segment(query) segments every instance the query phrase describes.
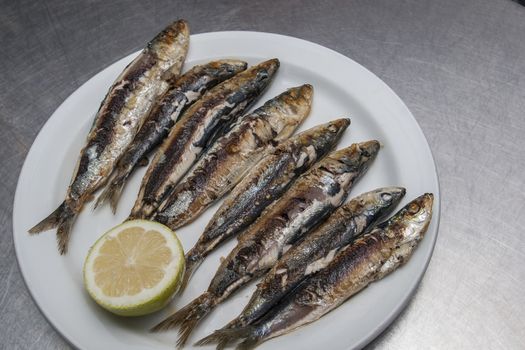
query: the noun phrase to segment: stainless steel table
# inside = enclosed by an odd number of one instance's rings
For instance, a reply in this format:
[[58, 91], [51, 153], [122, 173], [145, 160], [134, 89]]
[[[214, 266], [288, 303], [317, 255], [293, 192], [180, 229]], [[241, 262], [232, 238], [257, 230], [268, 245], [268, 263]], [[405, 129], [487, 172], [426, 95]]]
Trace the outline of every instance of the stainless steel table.
[[70, 347], [41, 315], [26, 289], [16, 262], [12, 240], [12, 206], [17, 178], [25, 157], [37, 133], [58, 105], [92, 75], [121, 57], [138, 49], [171, 19], [188, 18], [194, 33], [225, 30], [247, 30], [275, 32], [310, 40], [338, 51], [364, 65], [391, 86], [413, 112], [426, 135], [435, 155], [442, 189], [442, 219], [438, 241], [428, 270], [413, 300], [399, 317], [369, 348], [388, 349], [525, 349], [525, 234], [523, 230], [525, 207], [525, 8], [509, 0], [442, 0], [272, 1], [81, 1], [48, 0], [32, 1], [0, 0], [0, 133], [2, 144], [0, 148], [0, 349], [65, 349]]

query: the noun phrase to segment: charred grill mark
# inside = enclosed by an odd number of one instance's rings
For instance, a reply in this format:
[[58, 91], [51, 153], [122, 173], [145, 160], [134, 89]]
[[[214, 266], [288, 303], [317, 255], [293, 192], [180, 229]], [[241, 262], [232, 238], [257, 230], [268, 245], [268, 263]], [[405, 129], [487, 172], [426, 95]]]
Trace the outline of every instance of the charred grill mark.
[[214, 295], [219, 296], [223, 295], [228, 289], [230, 286], [232, 281], [234, 281], [239, 280], [242, 276], [234, 270], [229, 269], [225, 269], [224, 274], [221, 276], [223, 277], [218, 284], [208, 289], [208, 291], [212, 292]]
[[[191, 138], [193, 129], [198, 127], [198, 121], [193, 119], [188, 120], [184, 128], [180, 128], [173, 136], [172, 141], [166, 148], [160, 151], [164, 154], [160, 155], [167, 160], [178, 159], [187, 151], [187, 145], [186, 147], [187, 140]], [[144, 199], [152, 201], [157, 194], [156, 191], [162, 186], [172, 173], [172, 166], [169, 166], [165, 161], [155, 164], [155, 169], [152, 169], [152, 173], [148, 176], [148, 181], [146, 182]], [[159, 201], [163, 200], [159, 197]]]
[[341, 190], [341, 185], [337, 182], [335, 182], [330, 185], [327, 190], [327, 194], [330, 196], [334, 196], [340, 192]]
[[125, 83], [121, 88], [114, 90], [112, 94], [109, 98], [109, 104], [102, 106], [102, 108], [99, 112], [101, 113], [97, 118], [94, 131], [94, 135], [90, 135], [87, 148], [94, 146], [96, 147], [96, 153], [101, 154], [106, 146], [110, 144], [114, 136], [114, 129], [120, 113], [123, 109], [131, 93], [132, 89], [129, 83]]
[[[214, 120], [210, 123], [205, 126], [201, 137], [192, 144], [195, 146], [204, 149], [215, 141], [218, 135], [226, 133], [231, 120], [230, 118], [221, 118]], [[234, 108], [226, 105], [220, 108], [219, 114], [228, 116], [227, 115], [231, 113]]]
[[130, 90], [134, 90], [137, 86], [142, 84], [141, 81], [153, 67], [155, 67], [158, 63], [157, 59], [151, 54], [145, 54], [141, 56], [139, 60], [132, 63], [125, 75], [123, 76], [121, 81], [126, 82], [122, 90], [126, 91]]

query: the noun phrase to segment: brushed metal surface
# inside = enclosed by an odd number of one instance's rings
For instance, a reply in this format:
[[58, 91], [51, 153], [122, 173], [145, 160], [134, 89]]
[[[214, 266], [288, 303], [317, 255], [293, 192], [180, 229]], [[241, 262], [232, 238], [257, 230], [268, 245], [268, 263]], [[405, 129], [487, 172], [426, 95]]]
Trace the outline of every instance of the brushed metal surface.
[[12, 240], [12, 207], [17, 178], [25, 157], [38, 131], [61, 102], [92, 75], [121, 57], [139, 48], [171, 19], [188, 18], [194, 33], [224, 30], [248, 30], [274, 32], [306, 39], [334, 49], [364, 65], [391, 86], [409, 107], [422, 127], [434, 153], [442, 188], [442, 214], [439, 237], [431, 263], [412, 301], [394, 323], [367, 348], [372, 349], [525, 349], [525, 236], [522, 225], [525, 218], [525, 116], [525, 7], [508, 0], [393, 1], [389, 0], [323, 1], [127, 1], [72, 1], [58, 0], [30, 1], [0, 0], [0, 124], [0, 207], [0, 349], [70, 349], [68, 345], [41, 315], [26, 289], [16, 262]]

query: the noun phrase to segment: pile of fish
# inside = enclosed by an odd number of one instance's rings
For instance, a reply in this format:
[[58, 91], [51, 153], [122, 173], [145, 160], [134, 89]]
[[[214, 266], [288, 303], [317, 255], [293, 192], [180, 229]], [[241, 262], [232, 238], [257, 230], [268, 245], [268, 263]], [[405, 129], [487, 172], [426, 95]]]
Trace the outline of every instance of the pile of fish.
[[251, 281], [262, 278], [250, 300], [239, 316], [197, 344], [217, 343], [219, 348], [240, 340], [239, 348], [247, 349], [318, 319], [373, 282], [382, 278], [406, 262], [424, 235], [431, 219], [433, 196], [427, 193], [413, 200], [391, 217], [379, 224], [399, 203], [406, 193], [402, 187], [383, 187], [356, 196], [344, 204], [354, 184], [366, 173], [381, 149], [377, 140], [361, 142], [335, 151], [336, 145], [350, 124], [350, 118], [336, 119], [294, 135], [295, 131], [309, 115], [313, 99], [313, 87], [308, 84], [291, 88], [272, 98], [250, 113], [246, 113], [262, 94], [277, 73], [280, 64], [278, 59], [271, 59], [248, 68], [247, 62], [229, 59], [196, 66], [180, 75], [190, 41], [187, 22], [181, 20], [173, 23], [155, 37], [117, 79], [105, 97], [96, 116], [63, 203], [50, 215], [30, 230], [33, 234], [56, 227], [59, 252], [65, 255], [73, 224], [85, 203], [91, 200], [97, 190], [104, 188], [94, 206], [110, 203], [114, 213], [127, 180], [137, 167], [149, 165], [129, 217], [158, 221], [174, 229], [190, 223], [216, 202], [225, 198], [193, 248], [186, 253], [186, 269], [181, 293], [203, 260], [222, 243], [235, 236], [238, 243], [220, 265], [207, 290], [193, 301], [154, 327], [154, 332], [179, 327], [178, 346], [183, 346], [199, 322], [223, 301]]

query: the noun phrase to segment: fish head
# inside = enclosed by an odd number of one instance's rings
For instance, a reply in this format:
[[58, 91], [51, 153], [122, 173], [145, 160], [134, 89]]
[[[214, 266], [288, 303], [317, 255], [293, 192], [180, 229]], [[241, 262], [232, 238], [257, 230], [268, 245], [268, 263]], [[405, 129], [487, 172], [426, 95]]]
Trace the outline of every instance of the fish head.
[[368, 213], [369, 217], [381, 218], [391, 211], [401, 200], [404, 196], [406, 192], [406, 188], [393, 186], [391, 187], [387, 187], [379, 188], [363, 194], [359, 196], [359, 204], [365, 208], [369, 208]]
[[276, 58], [261, 63], [253, 67], [254, 71], [253, 73], [256, 75], [255, 84], [259, 87], [259, 91], [262, 91], [269, 83], [275, 74], [278, 69], [280, 65], [280, 61]]
[[247, 62], [241, 60], [231, 59], [227, 59], [223, 60], [219, 60], [210, 63], [206, 66], [213, 70], [213, 76], [217, 76], [221, 80], [226, 79], [246, 70], [247, 66]]
[[255, 66], [251, 67], [258, 71], [265, 71], [269, 76], [273, 76], [276, 72], [280, 66], [280, 62], [278, 58], [274, 58], [260, 63]]
[[433, 197], [433, 193], [425, 193], [410, 202], [397, 213], [393, 218], [395, 224], [401, 226], [403, 229], [396, 231], [402, 235], [400, 244], [403, 244], [419, 240], [426, 231], [430, 222], [432, 215]]
[[341, 118], [329, 122], [321, 126], [323, 131], [322, 132], [326, 129], [330, 134], [335, 135], [331, 137], [334, 138], [338, 141], [342, 135], [343, 133], [348, 127], [351, 123], [351, 122], [350, 118]]
[[266, 86], [269, 82], [278, 69], [280, 65], [280, 60], [276, 59], [271, 59], [260, 63], [249, 68], [241, 74], [247, 80], [253, 80], [257, 84]]
[[290, 146], [290, 145], [295, 158], [300, 159], [297, 166], [307, 168], [323, 157], [334, 148], [343, 133], [350, 124], [350, 119], [342, 118], [324, 124], [313, 127], [300, 133], [289, 139], [289, 142], [282, 143], [280, 147], [286, 151]]
[[391, 187], [385, 187], [374, 190], [372, 194], [379, 206], [384, 207], [392, 207], [398, 204], [403, 197], [406, 193], [406, 189], [403, 187], [399, 187], [393, 186]]
[[258, 64], [251, 67], [235, 76], [235, 82], [239, 87], [239, 91], [238, 96], [241, 96], [244, 100], [248, 95], [248, 101], [252, 102], [268, 85], [278, 69], [280, 65], [279, 59], [271, 59]]
[[313, 93], [313, 88], [309, 83], [304, 85], [288, 89], [276, 97], [270, 100], [261, 107], [259, 111], [267, 115], [268, 124], [272, 127], [273, 131], [278, 135], [274, 137], [274, 141], [278, 142], [289, 138], [295, 130], [309, 114], [311, 108]]
[[346, 129], [347, 129], [351, 122], [349, 118], [340, 118], [318, 126], [304, 132], [312, 138], [311, 143], [319, 155], [323, 155], [332, 149], [340, 139]]
[[331, 153], [327, 158], [327, 160], [323, 166], [329, 171], [334, 174], [355, 173], [359, 175], [364, 174], [373, 160], [374, 160], [380, 148], [379, 142], [375, 140], [365, 141], [367, 142], [355, 143], [350, 146]]

